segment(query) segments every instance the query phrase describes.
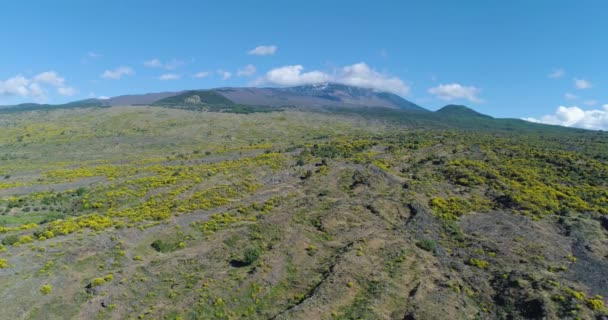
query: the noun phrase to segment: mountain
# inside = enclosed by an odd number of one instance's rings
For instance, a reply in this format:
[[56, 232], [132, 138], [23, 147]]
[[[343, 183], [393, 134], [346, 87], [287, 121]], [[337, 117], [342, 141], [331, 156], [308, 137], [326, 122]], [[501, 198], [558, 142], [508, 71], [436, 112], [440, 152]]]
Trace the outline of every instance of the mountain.
[[350, 108], [369, 107], [382, 107], [386, 108], [426, 112], [427, 110], [397, 95], [391, 93], [378, 91], [371, 89], [356, 87], [333, 83], [321, 83], [323, 84], [307, 85], [284, 88], [220, 88], [215, 90], [235, 103], [249, 105], [261, 105], [278, 107], [283, 106], [310, 107], [316, 108], [325, 107], [346, 107]]
[[378, 107], [402, 110], [426, 112], [429, 111], [395, 94], [364, 88], [333, 83], [317, 84], [283, 88], [256, 88], [252, 87], [246, 88], [231, 87], [203, 90], [186, 90], [182, 91], [124, 95], [103, 99], [87, 99], [59, 105], [37, 104], [33, 103], [11, 106], [0, 106], [0, 109], [31, 110], [47, 108], [89, 107], [104, 106], [148, 105], [160, 105], [164, 106], [185, 104], [192, 105], [192, 101], [186, 104], [187, 97], [199, 96], [203, 104], [237, 105], [248, 106], [314, 108], [335, 107], [353, 108], [370, 107]]

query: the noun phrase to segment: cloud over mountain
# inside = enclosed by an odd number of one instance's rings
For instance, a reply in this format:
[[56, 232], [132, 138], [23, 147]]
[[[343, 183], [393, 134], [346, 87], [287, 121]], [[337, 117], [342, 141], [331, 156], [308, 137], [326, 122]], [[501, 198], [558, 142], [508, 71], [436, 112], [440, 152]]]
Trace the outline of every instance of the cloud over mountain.
[[293, 86], [311, 84], [326, 82], [331, 82], [385, 91], [403, 95], [407, 95], [410, 91], [410, 87], [403, 81], [400, 78], [382, 73], [370, 67], [364, 62], [354, 64], [338, 68], [331, 74], [323, 71], [315, 70], [305, 72], [303, 65], [289, 65], [273, 69], [269, 71], [262, 77], [256, 80], [255, 84], [259, 85], [264, 84], [271, 84], [285, 86]]

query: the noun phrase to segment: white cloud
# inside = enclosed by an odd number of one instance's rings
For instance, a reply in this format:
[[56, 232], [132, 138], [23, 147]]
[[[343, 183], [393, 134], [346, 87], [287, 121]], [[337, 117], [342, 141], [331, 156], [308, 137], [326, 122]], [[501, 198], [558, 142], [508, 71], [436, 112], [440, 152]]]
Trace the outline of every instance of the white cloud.
[[470, 101], [479, 103], [484, 101], [477, 96], [481, 91], [480, 89], [473, 86], [464, 86], [455, 82], [450, 84], [440, 84], [439, 86], [428, 89], [428, 92], [434, 95], [443, 100], [450, 101], [460, 99], [465, 99]]
[[164, 63], [160, 60], [155, 58], [145, 61], [144, 64], [146, 67], [155, 68], [162, 68], [168, 70], [174, 70], [186, 64], [185, 63], [184, 61], [175, 59], [168, 61]]
[[218, 75], [220, 75], [221, 76], [223, 80], [227, 80], [231, 78], [232, 77], [232, 73], [227, 71], [221, 70], [217, 70]]
[[554, 114], [542, 116], [541, 118], [524, 118], [523, 120], [540, 123], [573, 127], [596, 130], [608, 130], [608, 104], [605, 104], [602, 109], [584, 110], [576, 106], [567, 107], [563, 106], [558, 107]]
[[96, 99], [105, 100], [110, 99], [110, 97], [106, 96], [100, 96]]
[[65, 79], [59, 76], [56, 72], [52, 71], [46, 71], [48, 72], [43, 72], [35, 76], [32, 80], [34, 82], [42, 84], [46, 84], [54, 86], [62, 86], [65, 81]]
[[210, 73], [205, 71], [200, 71], [202, 72], [199, 72], [193, 75], [194, 78], [202, 78], [206, 77], [210, 75]]
[[260, 56], [273, 55], [275, 54], [278, 48], [276, 45], [262, 45], [256, 47], [248, 52], [249, 55], [258, 55]]
[[158, 59], [152, 59], [144, 62], [144, 65], [148, 67], [161, 67], [162, 65], [161, 61]]
[[565, 92], [564, 97], [569, 100], [574, 100], [578, 98], [579, 97], [575, 95], [570, 93], [566, 93]]
[[28, 88], [29, 89], [29, 93], [28, 95], [29, 97], [38, 98], [45, 98], [44, 90], [42, 88], [38, 83], [31, 83]]
[[239, 69], [237, 73], [238, 76], [251, 76], [256, 72], [256, 68], [254, 65], [250, 64], [249, 64], [243, 68]]
[[562, 69], [557, 69], [548, 75], [549, 78], [554, 79], [561, 78], [565, 75], [565, 71]]
[[176, 80], [180, 78], [180, 76], [176, 74], [167, 73], [169, 74], [164, 74], [158, 77], [159, 80]]
[[76, 92], [75, 88], [70, 87], [65, 84], [65, 78], [62, 77], [57, 73], [53, 71], [47, 71], [38, 74], [31, 78], [27, 78], [21, 75], [14, 76], [6, 80], [0, 80], [0, 96], [15, 96], [20, 97], [41, 99], [45, 98], [45, 86], [56, 87], [59, 94], [66, 95], [72, 94]]
[[574, 83], [576, 88], [579, 89], [588, 89], [592, 87], [593, 85], [591, 82], [584, 79], [574, 79]]
[[124, 76], [133, 75], [134, 73], [133, 69], [129, 67], [126, 66], [122, 66], [112, 70], [105, 70], [101, 77], [107, 79], [120, 79]]
[[88, 52], [87, 55], [88, 58], [95, 59], [100, 58], [102, 55], [98, 53], [94, 52]]
[[302, 65], [288, 65], [290, 66], [285, 66], [268, 71], [263, 78], [257, 80], [258, 83], [265, 83], [289, 86], [311, 84], [330, 81], [332, 77], [320, 71], [311, 71], [302, 73], [303, 67]]
[[290, 65], [270, 70], [262, 77], [256, 80], [253, 84], [272, 84], [284, 86], [293, 86], [311, 84], [326, 82], [332, 82], [390, 92], [405, 95], [409, 94], [410, 88], [401, 79], [381, 73], [371, 68], [363, 62], [362, 62], [336, 69], [332, 75], [328, 73], [316, 70], [305, 72], [302, 65]]
[[65, 87], [58, 87], [57, 89], [57, 93], [64, 96], [74, 96], [76, 93], [77, 92], [75, 88], [67, 86]]
[[30, 94], [29, 84], [29, 80], [22, 76], [18, 75], [18, 76], [13, 77], [3, 81], [0, 81], [0, 95], [7, 96], [29, 96]]
[[592, 100], [587, 100], [582, 103], [586, 105], [587, 106], [594, 106], [598, 105], [598, 101], [596, 100], [590, 99]]
[[401, 79], [383, 74], [369, 67], [366, 63], [360, 62], [361, 63], [354, 64], [350, 66], [346, 66], [341, 69], [337, 81], [344, 84], [390, 92], [406, 95], [409, 93], [410, 89]]

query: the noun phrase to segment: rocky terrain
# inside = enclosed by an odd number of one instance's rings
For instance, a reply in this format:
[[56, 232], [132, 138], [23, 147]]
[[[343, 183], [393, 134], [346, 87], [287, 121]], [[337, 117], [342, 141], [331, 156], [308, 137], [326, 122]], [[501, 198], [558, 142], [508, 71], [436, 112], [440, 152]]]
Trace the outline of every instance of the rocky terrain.
[[[407, 110], [403, 107], [313, 110], [257, 103], [244, 107], [237, 96], [244, 97], [248, 89], [219, 89], [212, 93], [184, 92], [159, 99], [156, 106], [135, 106], [56, 108], [0, 113], [0, 318], [21, 319], [605, 319], [608, 290], [608, 134], [493, 119], [460, 106], [449, 106], [438, 112]], [[339, 87], [340, 103], [352, 104], [353, 96], [344, 97]], [[325, 99], [307, 91], [297, 95]], [[367, 99], [383, 99], [377, 96], [359, 92]], [[466, 123], [479, 123], [479, 127], [466, 129]], [[411, 119], [412, 113], [433, 114]]]

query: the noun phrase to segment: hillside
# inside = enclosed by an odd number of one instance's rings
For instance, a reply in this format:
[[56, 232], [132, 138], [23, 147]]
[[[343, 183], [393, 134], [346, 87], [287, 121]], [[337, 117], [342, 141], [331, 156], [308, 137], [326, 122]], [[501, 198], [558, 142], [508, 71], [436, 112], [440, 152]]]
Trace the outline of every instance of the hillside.
[[[173, 107], [152, 106], [60, 109], [0, 114], [0, 308], [7, 319], [123, 319], [133, 317], [148, 319], [437, 319], [449, 314], [457, 319], [594, 319], [606, 314], [608, 267], [608, 133], [579, 130], [514, 131], [457, 129], [430, 111], [415, 125], [405, 116], [419, 113], [385, 108], [369, 108], [389, 115], [370, 117], [353, 109], [313, 112], [289, 109], [279, 112], [234, 113], [177, 109], [187, 98], [195, 107], [228, 102], [212, 91], [194, 91], [164, 101]], [[489, 124], [500, 120], [474, 115]]]
[[462, 105], [447, 105], [436, 111], [436, 113], [442, 116], [449, 117], [468, 117], [487, 118], [491, 118], [490, 116], [482, 114], [474, 110]]

